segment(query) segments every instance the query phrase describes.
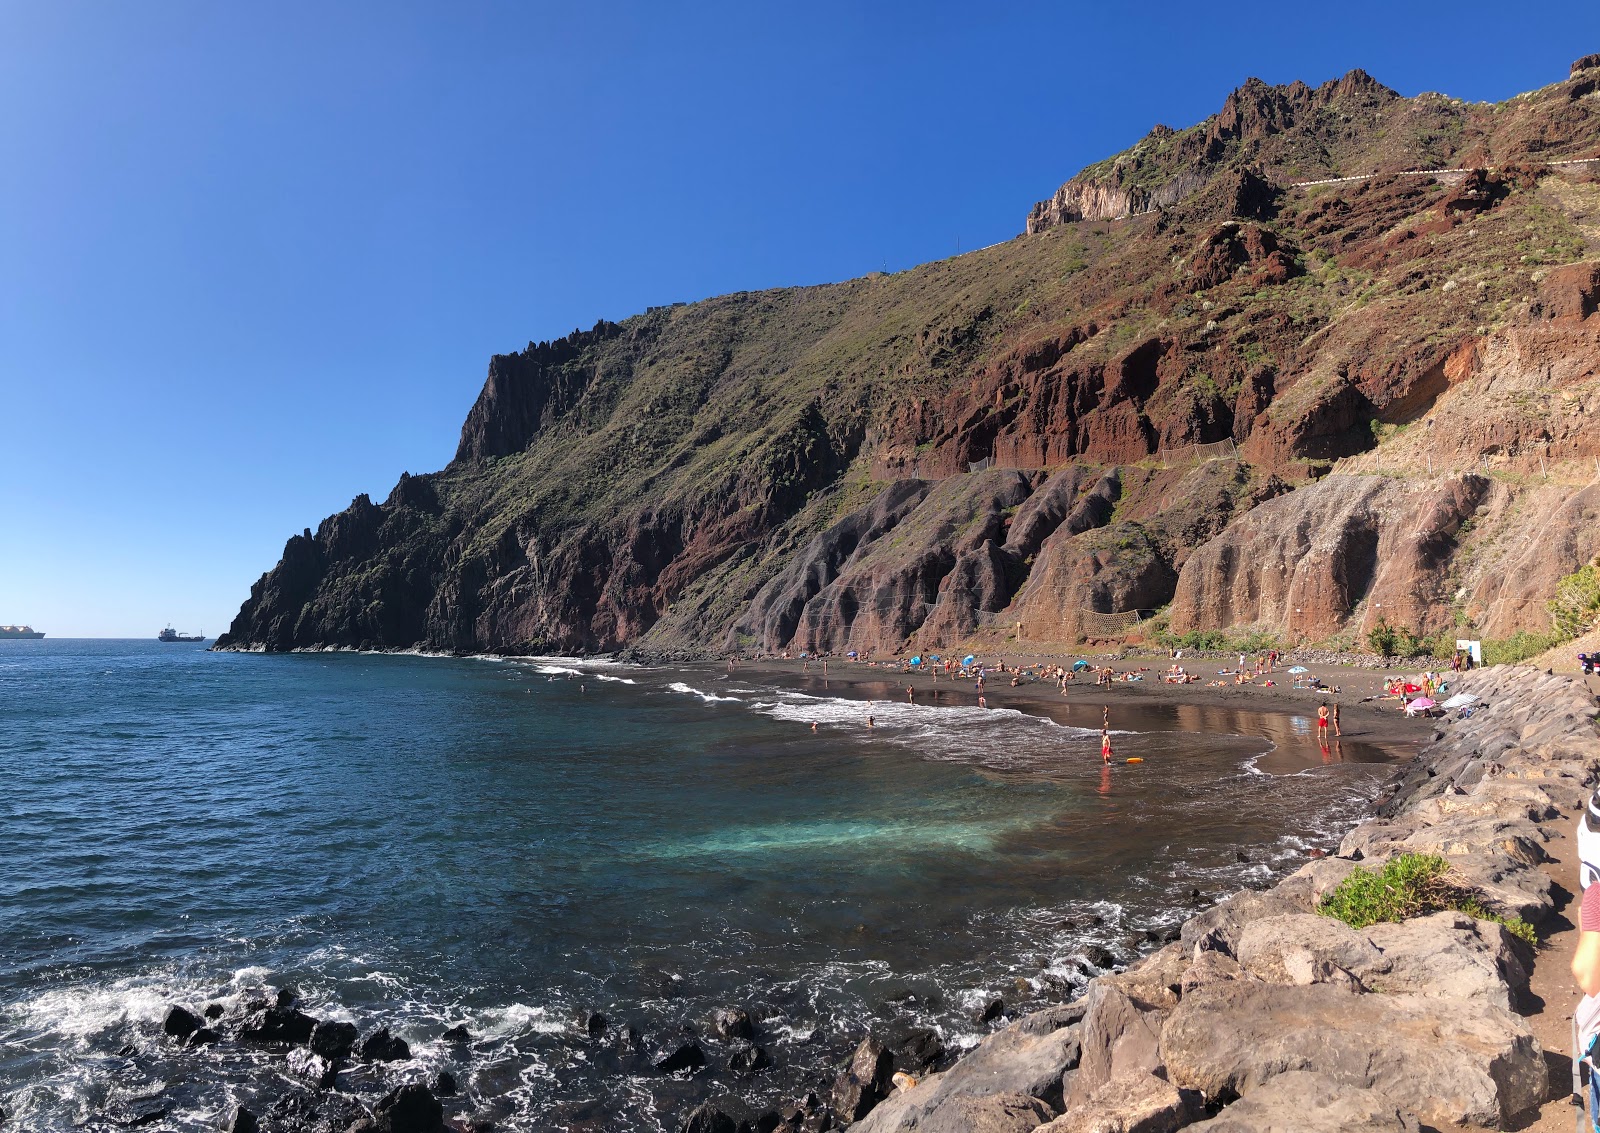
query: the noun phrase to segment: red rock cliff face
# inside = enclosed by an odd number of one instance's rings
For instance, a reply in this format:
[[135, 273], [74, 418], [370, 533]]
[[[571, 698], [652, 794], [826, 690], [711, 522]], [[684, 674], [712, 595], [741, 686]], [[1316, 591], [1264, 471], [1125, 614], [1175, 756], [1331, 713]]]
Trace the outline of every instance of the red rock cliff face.
[[[1069, 647], [1104, 623], [1095, 616], [1171, 606], [1174, 629], [1254, 626], [1305, 639], [1359, 631], [1378, 615], [1419, 632], [1465, 624], [1493, 634], [1544, 627], [1547, 592], [1599, 550], [1586, 465], [1600, 457], [1590, 417], [1600, 411], [1600, 183], [1584, 168], [1544, 162], [1600, 153], [1596, 68], [1577, 64], [1567, 80], [1494, 109], [1433, 96], [1404, 99], [1359, 71], [1317, 87], [1246, 82], [1211, 118], [1183, 131], [1159, 128], [1132, 150], [1082, 172], [1030, 215], [1028, 236], [950, 260], [829, 286], [745, 293], [663, 308], [494, 358], [448, 469], [403, 480], [381, 505], [364, 499], [287, 543], [282, 561], [256, 584], [222, 644], [235, 648], [412, 647], [452, 650], [894, 649], [987, 640]], [[1393, 172], [1461, 163], [1472, 171], [1440, 181]], [[1290, 182], [1377, 172], [1367, 181], [1297, 189]]]

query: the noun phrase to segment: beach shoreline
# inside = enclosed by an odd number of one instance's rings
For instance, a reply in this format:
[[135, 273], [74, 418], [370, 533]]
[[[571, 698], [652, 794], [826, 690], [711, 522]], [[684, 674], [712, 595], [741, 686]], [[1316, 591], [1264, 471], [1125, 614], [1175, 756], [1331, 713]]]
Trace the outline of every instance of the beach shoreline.
[[[1212, 709], [1314, 719], [1319, 705], [1340, 705], [1343, 738], [1382, 750], [1390, 759], [1407, 760], [1435, 736], [1436, 720], [1406, 717], [1395, 702], [1367, 699], [1381, 694], [1385, 680], [1406, 671], [1319, 665], [1318, 670], [1339, 692], [1292, 688], [1281, 664], [1271, 687], [1258, 684], [1216, 687], [1203, 683], [1165, 684], [1159, 678], [1165, 658], [1125, 658], [1113, 666], [1119, 673], [1149, 667], [1142, 681], [1118, 681], [1099, 687], [1084, 673], [1068, 683], [1064, 694], [1051, 679], [1011, 686], [1011, 675], [991, 672], [980, 694], [973, 679], [906, 671], [898, 664], [828, 658], [825, 672], [821, 661], [779, 660], [735, 661], [731, 671], [725, 662], [679, 662], [669, 666], [704, 680], [737, 679], [810, 694], [878, 701], [902, 701], [909, 686], [915, 703], [937, 707], [977, 707], [981, 696], [990, 709], [1008, 708], [1084, 726], [1087, 714], [1109, 706], [1114, 728], [1119, 714], [1140, 714], [1162, 707]], [[1021, 656], [1003, 658], [1009, 668], [1062, 663], [1064, 659]], [[1215, 659], [1189, 662], [1210, 669], [1228, 667]]]

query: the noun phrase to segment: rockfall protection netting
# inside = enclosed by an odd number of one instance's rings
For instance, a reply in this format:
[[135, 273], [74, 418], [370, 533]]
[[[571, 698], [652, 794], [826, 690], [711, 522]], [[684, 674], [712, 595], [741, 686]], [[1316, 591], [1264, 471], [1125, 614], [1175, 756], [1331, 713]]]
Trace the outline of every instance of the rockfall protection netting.
[[968, 463], [968, 473], [976, 473], [986, 470], [994, 466], [994, 459], [992, 456], [981, 461]]
[[1088, 637], [1110, 637], [1120, 635], [1141, 621], [1140, 611], [1127, 611], [1119, 613], [1108, 613], [1085, 610], [1079, 613], [1079, 623], [1081, 631]]
[[1156, 456], [1160, 463], [1171, 465], [1202, 462], [1210, 460], [1237, 458], [1237, 449], [1232, 438], [1214, 442], [1179, 446], [1159, 449]]

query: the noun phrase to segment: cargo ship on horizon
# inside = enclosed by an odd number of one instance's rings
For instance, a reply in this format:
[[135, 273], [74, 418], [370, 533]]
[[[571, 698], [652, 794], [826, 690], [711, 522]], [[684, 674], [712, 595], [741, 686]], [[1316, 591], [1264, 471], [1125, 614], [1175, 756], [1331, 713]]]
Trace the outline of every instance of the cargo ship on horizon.
[[44, 632], [35, 631], [31, 626], [23, 625], [2, 625], [0, 629], [0, 640], [9, 639], [28, 639], [33, 640], [45, 638]]
[[203, 642], [207, 639], [203, 633], [196, 635], [189, 635], [178, 633], [169, 625], [158, 634], [157, 640], [166, 643], [196, 643]]

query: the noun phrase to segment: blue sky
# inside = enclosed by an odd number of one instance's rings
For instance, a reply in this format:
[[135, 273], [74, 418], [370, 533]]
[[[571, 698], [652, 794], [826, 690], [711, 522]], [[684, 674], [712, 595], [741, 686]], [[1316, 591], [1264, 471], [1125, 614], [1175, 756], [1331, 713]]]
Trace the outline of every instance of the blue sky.
[[1572, 57], [1600, 49], [1600, 5], [1555, 1], [1522, 20], [1500, 3], [1296, 5], [1250, 10], [1187, 4], [723, 4], [89, 3], [0, 3], [0, 622], [27, 621], [55, 636], [151, 636], [164, 624], [219, 633], [289, 536], [366, 492], [382, 498], [401, 474], [446, 464], [491, 355], [663, 302], [896, 269], [1014, 236], [1031, 206], [1081, 166], [1132, 143], [1157, 121], [1180, 127], [1205, 117], [1247, 76], [1317, 83], [1359, 65], [1395, 89], [1491, 100], [1562, 79]]

